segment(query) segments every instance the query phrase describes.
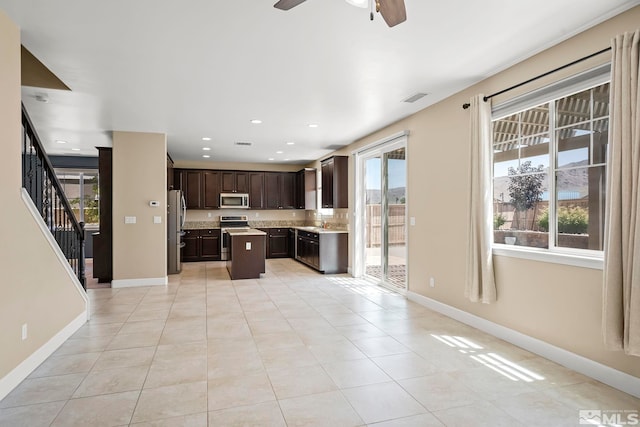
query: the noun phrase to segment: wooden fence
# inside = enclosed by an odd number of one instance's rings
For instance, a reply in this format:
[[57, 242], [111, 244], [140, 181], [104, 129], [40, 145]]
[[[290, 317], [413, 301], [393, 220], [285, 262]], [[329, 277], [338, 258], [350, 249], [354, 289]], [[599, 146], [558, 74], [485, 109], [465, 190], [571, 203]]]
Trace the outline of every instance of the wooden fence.
[[[405, 204], [389, 204], [388, 229], [388, 233], [389, 245], [405, 245], [406, 227]], [[382, 241], [381, 216], [381, 204], [374, 204], [372, 205], [366, 205], [366, 239], [367, 247], [379, 247]]]

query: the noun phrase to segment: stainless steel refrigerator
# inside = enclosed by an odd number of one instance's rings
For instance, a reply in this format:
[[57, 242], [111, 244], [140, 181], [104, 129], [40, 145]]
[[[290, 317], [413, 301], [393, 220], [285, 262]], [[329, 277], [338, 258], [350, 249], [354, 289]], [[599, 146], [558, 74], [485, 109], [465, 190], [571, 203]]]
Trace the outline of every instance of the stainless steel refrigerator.
[[181, 190], [169, 190], [167, 200], [168, 200], [167, 225], [168, 229], [167, 236], [168, 242], [167, 249], [168, 255], [167, 274], [176, 274], [181, 272], [181, 248], [183, 245], [182, 240], [183, 230], [186, 213], [186, 207], [184, 198]]

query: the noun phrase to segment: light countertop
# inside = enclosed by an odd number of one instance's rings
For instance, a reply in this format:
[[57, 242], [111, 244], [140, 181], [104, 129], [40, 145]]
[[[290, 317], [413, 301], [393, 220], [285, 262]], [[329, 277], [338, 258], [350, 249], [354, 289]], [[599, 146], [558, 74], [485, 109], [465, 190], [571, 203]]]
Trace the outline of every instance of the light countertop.
[[240, 229], [228, 228], [226, 230], [230, 236], [259, 236], [263, 235], [266, 236], [266, 232], [255, 229]]

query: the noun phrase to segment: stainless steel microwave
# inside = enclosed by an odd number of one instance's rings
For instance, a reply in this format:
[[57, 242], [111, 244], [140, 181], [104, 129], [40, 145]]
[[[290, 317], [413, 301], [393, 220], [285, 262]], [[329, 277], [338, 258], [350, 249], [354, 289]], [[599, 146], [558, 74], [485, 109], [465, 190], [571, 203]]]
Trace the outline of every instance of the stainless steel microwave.
[[220, 208], [249, 209], [249, 195], [246, 193], [220, 193], [220, 202], [219, 204]]

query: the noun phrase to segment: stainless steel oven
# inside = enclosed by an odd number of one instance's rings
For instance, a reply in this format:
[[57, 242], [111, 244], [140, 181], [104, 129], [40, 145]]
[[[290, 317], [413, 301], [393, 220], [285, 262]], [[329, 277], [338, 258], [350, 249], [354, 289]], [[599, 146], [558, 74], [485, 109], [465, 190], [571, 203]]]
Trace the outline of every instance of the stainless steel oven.
[[228, 260], [230, 255], [229, 251], [230, 241], [229, 242], [230, 237], [227, 230], [231, 228], [236, 229], [249, 229], [248, 221], [248, 217], [245, 215], [240, 215], [238, 216], [220, 216], [219, 221], [220, 221], [221, 237], [220, 241], [221, 243], [221, 260]]

